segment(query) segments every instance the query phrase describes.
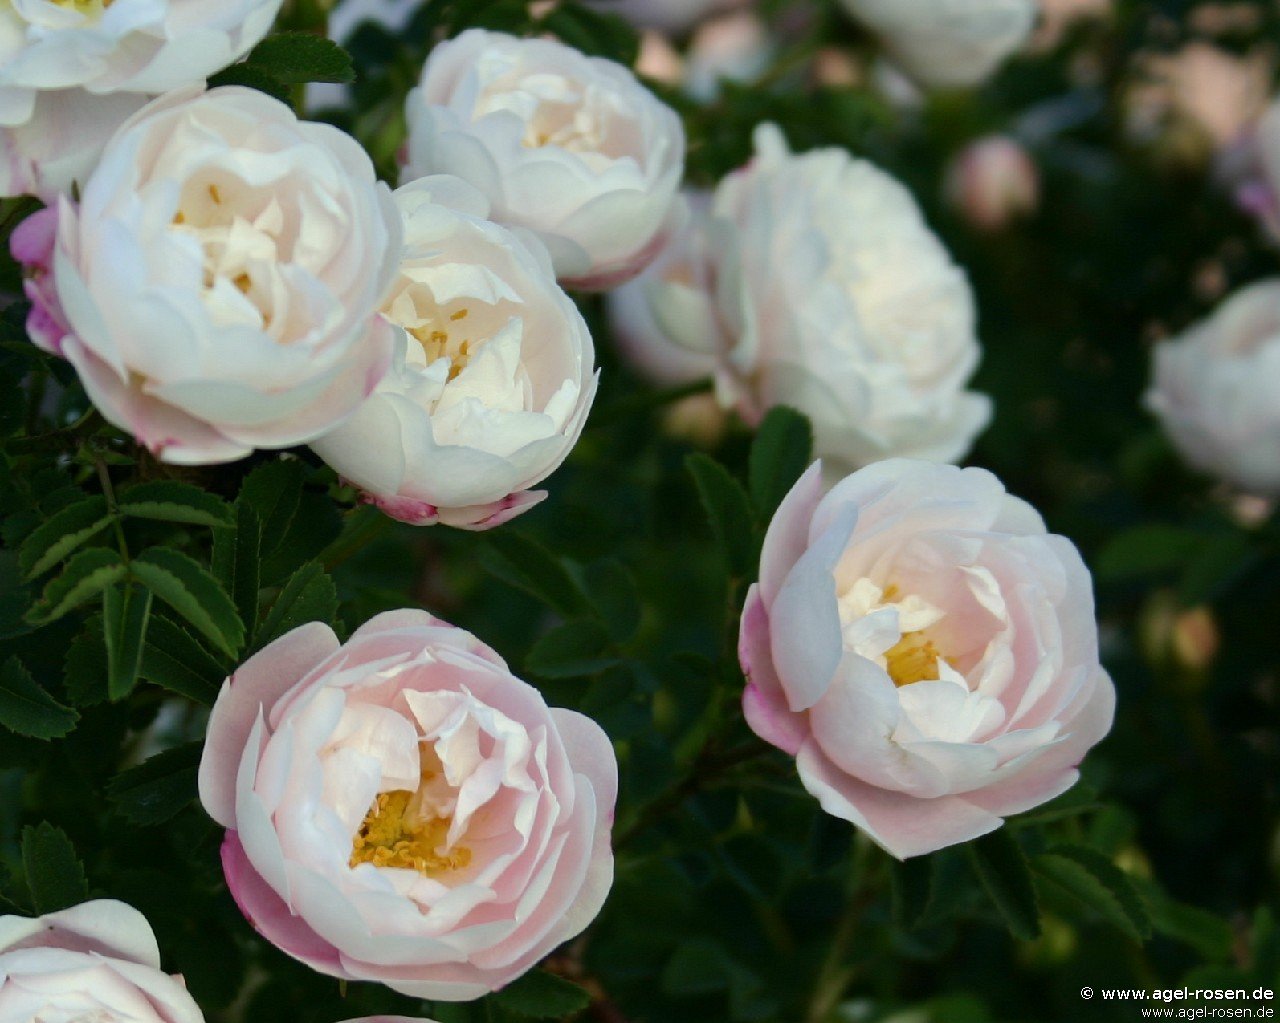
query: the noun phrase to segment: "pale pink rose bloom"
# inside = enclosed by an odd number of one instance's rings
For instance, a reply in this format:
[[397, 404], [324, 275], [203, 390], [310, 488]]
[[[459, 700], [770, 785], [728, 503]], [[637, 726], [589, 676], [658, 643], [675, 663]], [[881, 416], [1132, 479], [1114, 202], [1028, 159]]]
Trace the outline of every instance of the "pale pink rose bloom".
[[383, 305], [383, 314], [396, 330], [396, 348], [389, 373], [349, 420], [311, 443], [312, 449], [375, 504], [397, 519], [418, 525], [439, 523], [475, 530], [491, 528], [538, 504], [547, 492], [531, 490], [562, 464], [581, 434], [595, 394], [594, 346], [582, 314], [557, 283], [546, 249], [532, 233], [512, 231], [488, 220], [489, 205], [481, 194], [457, 178], [438, 176], [415, 180], [394, 193], [403, 221], [405, 243], [397, 278]]
[[1159, 420], [1178, 451], [1193, 466], [1257, 495], [1280, 496], [1280, 279], [1269, 279], [1252, 284], [1234, 293], [1209, 316], [1175, 338], [1157, 345], [1153, 353], [1151, 385], [1143, 400]]
[[722, 81], [751, 82], [762, 76], [768, 69], [776, 47], [774, 38], [764, 20], [748, 9], [719, 16], [706, 22], [698, 28], [690, 41], [685, 70], [684, 91], [699, 102], [712, 103], [720, 94]]
[[0, 196], [32, 193], [48, 203], [87, 177], [110, 133], [154, 95], [195, 85], [244, 55], [269, 31], [281, 6], [281, 0], [226, 0], [217, 4], [195, 0], [111, 0], [93, 3], [38, 0], [13, 0], [0, 7]]
[[612, 882], [611, 828], [617, 789], [617, 765], [610, 741], [594, 722], [572, 711], [548, 708], [537, 691], [513, 676], [500, 657], [469, 634], [416, 609], [377, 615], [342, 645], [327, 626], [312, 622], [286, 634], [242, 665], [225, 684], [212, 713], [198, 780], [202, 803], [227, 830], [222, 860], [230, 891], [252, 926], [283, 951], [320, 972], [348, 980], [377, 981], [409, 996], [440, 1000], [470, 1000], [506, 985], [587, 926], [600, 910]]
[[840, 0], [851, 16], [879, 35], [889, 53], [915, 80], [928, 87], [959, 87], [975, 85], [993, 74], [1000, 64], [1028, 40], [1037, 18], [1038, 0]]
[[828, 813], [852, 822], [898, 859], [924, 854], [992, 832], [1009, 816], [1037, 806], [1073, 786], [1081, 759], [1109, 730], [1114, 712], [1115, 690], [1099, 659], [1090, 575], [1070, 541], [1047, 533], [1039, 515], [987, 472], [894, 458], [857, 471], [823, 495], [820, 467], [815, 463], [785, 498], [768, 530], [762, 551], [759, 582], [748, 592], [738, 650], [748, 680], [743, 703], [747, 721], [759, 736], [795, 757], [802, 782]]
[[143, 915], [127, 904], [112, 900], [94, 900], [34, 919], [18, 916], [0, 916], [0, 1018], [9, 1021], [54, 1020], [127, 1020], [131, 1023], [203, 1023], [203, 1015], [180, 979], [163, 973], [155, 936]]
[[664, 331], [680, 346], [715, 357], [717, 393], [724, 407], [733, 407], [753, 426], [775, 405], [789, 405], [808, 415], [814, 427], [815, 451], [835, 473], [894, 455], [950, 462], [961, 458], [991, 417], [991, 400], [966, 388], [981, 356], [973, 292], [965, 274], [929, 227], [911, 192], [884, 171], [835, 147], [792, 154], [778, 126], [764, 123], [755, 132], [755, 159], [719, 183], [706, 230], [709, 270], [675, 303], [672, 288], [655, 288], [652, 305]]
[[635, 276], [651, 261], [685, 216], [677, 195], [684, 169], [685, 139], [681, 120], [620, 64], [590, 56], [551, 39], [523, 39], [473, 28], [435, 48], [424, 65], [419, 85], [409, 95], [406, 107], [408, 138], [402, 184], [429, 175], [455, 175], [477, 188], [488, 199], [494, 221], [534, 232], [549, 249], [558, 278], [568, 287], [603, 291]]
[[983, 231], [998, 231], [1037, 209], [1040, 198], [1040, 178], [1038, 168], [1028, 152], [1017, 140], [1006, 136], [992, 135], [978, 140], [965, 147], [952, 162], [947, 173], [944, 188], [949, 203], [974, 227]]
[[69, 359], [101, 414], [166, 461], [183, 464], [217, 463], [243, 457], [255, 448], [283, 448], [311, 440], [352, 414], [387, 371], [395, 338], [377, 309], [395, 274], [400, 248], [400, 219], [387, 187], [377, 181], [370, 159], [353, 139], [330, 126], [299, 121], [287, 106], [254, 90], [224, 87], [210, 91], [171, 93], [145, 107], [115, 133], [77, 204], [62, 196], [56, 208], [56, 226], [41, 213], [43, 226], [13, 249], [28, 266], [36, 305], [30, 326], [36, 343]]

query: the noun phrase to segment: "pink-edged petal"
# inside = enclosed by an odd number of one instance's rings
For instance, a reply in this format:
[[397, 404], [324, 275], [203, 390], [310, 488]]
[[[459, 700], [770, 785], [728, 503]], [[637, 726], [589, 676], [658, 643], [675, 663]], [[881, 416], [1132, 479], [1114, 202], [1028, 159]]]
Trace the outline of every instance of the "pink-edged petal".
[[789, 572], [803, 555], [808, 544], [811, 519], [824, 493], [821, 461], [815, 461], [794, 485], [781, 502], [769, 525], [762, 548], [759, 575], [759, 585], [762, 597], [766, 604], [771, 604], [781, 589]]
[[287, 954], [322, 973], [350, 980], [361, 979], [343, 970], [337, 950], [318, 936], [301, 918], [293, 914], [281, 898], [260, 876], [246, 857], [236, 831], [227, 831], [222, 847], [222, 860], [229, 891], [245, 918], [256, 931]]
[[612, 742], [602, 728], [593, 720], [577, 712], [559, 708], [549, 708], [550, 717], [563, 742], [572, 770], [577, 774], [584, 775], [590, 782], [595, 795], [597, 808], [603, 820], [612, 822], [618, 791], [618, 765]]
[[773, 661], [789, 706], [795, 712], [807, 710], [821, 699], [833, 679], [843, 654], [843, 643], [834, 572], [857, 524], [858, 510], [854, 505], [842, 510], [830, 527], [809, 547], [793, 567], [769, 608]]
[[16, 916], [0, 916], [0, 953], [15, 948], [55, 947], [74, 951], [95, 953], [159, 969], [161, 964], [157, 942], [149, 924], [141, 913], [127, 904], [114, 900], [94, 900], [35, 919]]
[[247, 741], [260, 710], [267, 710], [308, 672], [340, 648], [337, 638], [328, 626], [312, 622], [293, 630], [270, 644], [239, 667], [224, 684], [211, 714], [198, 776], [199, 795], [206, 810], [221, 826], [235, 827], [235, 799], [236, 777]]
[[999, 828], [1003, 822], [1001, 818], [959, 797], [947, 796], [934, 799], [921, 799], [871, 786], [842, 772], [812, 743], [807, 743], [798, 754], [797, 765], [804, 787], [817, 798], [825, 811], [854, 824], [885, 850], [900, 860], [937, 851], [942, 848], [972, 840]]
[[392, 1016], [383, 1015], [377, 1016], [364, 1017], [342, 1021], [342, 1023], [436, 1023], [434, 1021], [423, 1018], [414, 1018], [402, 1016]]
[[768, 616], [757, 585], [753, 584], [748, 593], [741, 623], [739, 641], [739, 660], [747, 680], [743, 698], [743, 712], [749, 726], [763, 740], [794, 756], [809, 733], [807, 715], [790, 711], [772, 660]]

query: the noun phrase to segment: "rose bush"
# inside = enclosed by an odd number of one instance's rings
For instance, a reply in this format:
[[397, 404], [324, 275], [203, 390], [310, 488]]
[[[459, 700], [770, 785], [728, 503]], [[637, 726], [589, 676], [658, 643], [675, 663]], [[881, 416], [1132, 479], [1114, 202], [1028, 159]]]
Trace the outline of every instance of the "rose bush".
[[174, 93], [145, 107], [112, 138], [78, 205], [64, 198], [17, 239], [14, 255], [29, 268], [28, 294], [37, 302], [28, 326], [36, 344], [71, 361], [98, 410], [165, 461], [188, 464], [224, 462], [242, 457], [257, 447], [284, 447], [311, 440], [354, 412], [388, 369], [394, 338], [376, 310], [395, 274], [400, 244], [400, 220], [387, 187], [376, 182], [369, 158], [351, 138], [328, 126], [299, 121], [285, 105], [248, 89], [224, 87], [206, 93]]
[[1230, 296], [1209, 318], [1170, 340], [1157, 345], [1153, 353], [1151, 384], [1144, 400], [1184, 458], [1195, 467], [1257, 494], [1280, 494], [1280, 414], [1276, 386], [1280, 364], [1280, 279], [1253, 283]]
[[1080, 760], [1111, 728], [1115, 691], [1099, 660], [1090, 575], [1070, 541], [1048, 534], [1038, 514], [985, 471], [889, 459], [852, 474], [824, 496], [816, 463], [788, 494], [771, 523], [762, 550], [759, 582], [750, 590], [742, 620], [739, 654], [748, 682], [742, 705], [757, 735], [795, 757], [801, 780], [828, 813], [852, 822], [897, 858], [916, 856], [987, 834], [1009, 817], [1046, 801], [1074, 785]]
[[93, 1020], [97, 1023], [203, 1023], [204, 1016], [179, 979], [163, 973], [155, 936], [141, 912], [119, 901], [96, 900], [34, 919], [17, 916], [0, 916], [0, 1019], [8, 1023], [31, 1021]]
[[489, 528], [513, 517], [547, 496], [530, 490], [564, 460], [582, 431], [596, 389], [592, 340], [581, 314], [557, 284], [546, 251], [534, 236], [516, 234], [486, 220], [489, 204], [478, 192], [456, 178], [424, 178], [400, 188], [395, 197], [404, 220], [405, 247], [398, 279], [384, 305], [384, 316], [396, 327], [397, 343], [392, 369], [351, 419], [311, 444], [315, 451], [389, 515], [414, 524], [444, 523], [467, 528]]
[[513, 980], [587, 925], [598, 913], [612, 882], [611, 828], [618, 771], [609, 739], [593, 721], [573, 712], [548, 708], [538, 692], [513, 676], [499, 656], [467, 633], [419, 611], [405, 610], [376, 616], [340, 645], [330, 629], [314, 623], [292, 631], [248, 660], [228, 680], [213, 711], [199, 774], [201, 802], [227, 833], [222, 853], [227, 882], [244, 915], [263, 936], [311, 968], [344, 979], [378, 981], [406, 994], [441, 1000], [472, 1000]]
[[16, 0], [0, 8], [0, 188], [0, 196], [32, 192], [48, 201], [87, 175], [109, 134], [151, 96], [195, 84], [241, 57], [267, 33], [280, 10], [283, 0], [238, 0], [212, 5], [195, 0]]
[[478, 188], [489, 199], [493, 220], [534, 231], [549, 248], [558, 275], [567, 286], [595, 290], [611, 287], [635, 275], [648, 264], [684, 214], [677, 197], [684, 165], [685, 136], [679, 118], [642, 86], [629, 70], [613, 62], [588, 56], [551, 39], [520, 39], [501, 33], [471, 30], [434, 48], [407, 103], [408, 144], [401, 182], [433, 174], [454, 174]]

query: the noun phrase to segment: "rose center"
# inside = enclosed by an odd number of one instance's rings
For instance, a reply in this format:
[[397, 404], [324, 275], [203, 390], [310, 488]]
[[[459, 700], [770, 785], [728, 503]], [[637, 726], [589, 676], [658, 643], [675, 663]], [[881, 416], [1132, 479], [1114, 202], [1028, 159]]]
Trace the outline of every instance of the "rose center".
[[[471, 849], [460, 846], [449, 847], [448, 838], [452, 817], [439, 812], [427, 790], [438, 777], [438, 772], [424, 766], [417, 791], [393, 790], [378, 795], [354, 837], [349, 865], [353, 868], [364, 862], [375, 866], [410, 869], [428, 877], [467, 867], [472, 859]], [[430, 752], [424, 748], [424, 757]]]
[[415, 327], [406, 328], [410, 336], [420, 344], [429, 366], [442, 357], [448, 359], [450, 364], [448, 380], [452, 381], [464, 370], [479, 346], [479, 342], [467, 337], [462, 337], [460, 325], [469, 315], [469, 309], [463, 308], [454, 312], [443, 320], [431, 320]]
[[[74, 11], [88, 20], [95, 20], [101, 16], [107, 8], [111, 6], [114, 0], [46, 0], [55, 6]], [[19, 15], [23, 14], [21, 8], [17, 8]], [[10, 0], [10, 6], [14, 6], [12, 0]], [[26, 20], [32, 20], [29, 15]]]
[[932, 640], [927, 639], [921, 632], [905, 633], [899, 642], [885, 653], [886, 670], [898, 688], [921, 681], [934, 680], [939, 677], [938, 661], [941, 655]]
[[[904, 595], [895, 583], [883, 588], [869, 578], [858, 579], [839, 601], [839, 611], [847, 643], [857, 652], [882, 664], [895, 685], [900, 688], [917, 682], [941, 679], [955, 664], [937, 647], [933, 627], [945, 617], [945, 612], [918, 595]], [[895, 611], [897, 639], [889, 646], [893, 619], [884, 620], [884, 611]]]

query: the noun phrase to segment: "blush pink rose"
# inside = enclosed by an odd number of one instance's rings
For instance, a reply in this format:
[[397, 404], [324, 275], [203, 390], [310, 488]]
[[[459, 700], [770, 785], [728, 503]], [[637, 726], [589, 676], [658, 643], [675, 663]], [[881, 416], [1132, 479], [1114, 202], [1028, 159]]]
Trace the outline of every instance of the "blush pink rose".
[[609, 740], [598, 726], [578, 713], [547, 707], [537, 691], [513, 676], [499, 656], [469, 634], [415, 609], [374, 617], [343, 644], [321, 623], [305, 624], [263, 649], [230, 676], [212, 712], [199, 778], [201, 800], [212, 817], [227, 828], [222, 858], [229, 889], [246, 917], [265, 938], [313, 969], [342, 979], [380, 982], [405, 995], [440, 1000], [471, 1000], [507, 984], [587, 926], [600, 910], [612, 882], [611, 828], [618, 768]]
[[898, 459], [876, 463], [845, 478], [823, 497], [820, 465], [815, 463], [782, 503], [763, 542], [759, 582], [750, 589], [742, 620], [739, 655], [748, 680], [743, 700], [747, 721], [759, 737], [795, 756], [801, 780], [828, 813], [852, 822], [900, 860], [993, 832], [1008, 817], [1045, 802], [1074, 785], [1080, 760], [1110, 730], [1116, 693], [1100, 662], [1090, 576], [1073, 544], [1049, 533], [1032, 506], [1007, 494], [999, 480], [986, 471]]
[[203, 1015], [179, 978], [163, 973], [156, 939], [146, 919], [134, 908], [115, 900], [95, 900], [34, 919], [14, 915], [0, 917], [0, 1019], [7, 1021], [49, 1021], [60, 1020], [144, 1023], [203, 1023]]

